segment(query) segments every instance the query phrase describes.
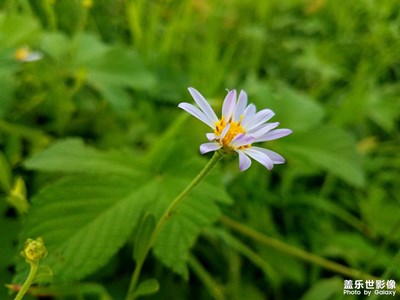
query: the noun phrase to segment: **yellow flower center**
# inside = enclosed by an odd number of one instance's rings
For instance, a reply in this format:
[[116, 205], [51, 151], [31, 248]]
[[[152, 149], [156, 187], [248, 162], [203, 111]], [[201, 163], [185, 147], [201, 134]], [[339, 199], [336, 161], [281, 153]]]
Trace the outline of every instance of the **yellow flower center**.
[[14, 56], [17, 61], [24, 61], [29, 55], [29, 49], [26, 47], [21, 47], [16, 50]]
[[224, 137], [224, 138], [220, 139], [220, 141], [223, 145], [225, 147], [229, 147], [230, 142], [239, 134], [241, 133], [245, 133], [245, 131], [241, 124], [242, 116], [239, 121], [240, 122], [235, 122], [230, 119], [228, 123], [226, 122], [225, 121], [223, 117], [217, 123], [216, 121], [214, 133], [217, 137], [221, 137], [222, 132], [227, 125], [227, 124], [231, 124], [228, 131]]

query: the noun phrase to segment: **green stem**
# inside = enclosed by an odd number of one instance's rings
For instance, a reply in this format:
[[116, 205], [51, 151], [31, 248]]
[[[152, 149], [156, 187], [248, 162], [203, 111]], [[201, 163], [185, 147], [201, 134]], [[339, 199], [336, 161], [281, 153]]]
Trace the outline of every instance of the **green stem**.
[[30, 271], [28, 276], [26, 280], [19, 291], [14, 300], [21, 300], [25, 294], [28, 290], [32, 283], [33, 279], [34, 279], [38, 269], [38, 262], [29, 262], [30, 266]]
[[221, 288], [218, 285], [213, 279], [207, 271], [196, 258], [195, 256], [191, 255], [189, 257], [188, 263], [191, 268], [198, 277], [202, 282], [205, 287], [209, 292], [212, 297], [216, 300], [224, 300], [225, 298]]
[[145, 253], [142, 259], [138, 260], [133, 273], [131, 279], [126, 300], [131, 300], [135, 298], [133, 293], [136, 287], [141, 270], [148, 253], [156, 240], [158, 236], [165, 224], [173, 215], [176, 209], [182, 200], [203, 180], [223, 157], [223, 153], [216, 151], [211, 159], [207, 164], [200, 172], [190, 183], [170, 204], [164, 212], [151, 235], [148, 242]]
[[226, 216], [222, 216], [221, 221], [223, 224], [263, 244], [280, 251], [308, 262], [318, 265], [322, 267], [343, 275], [347, 276], [351, 278], [362, 279], [378, 279], [371, 275], [358, 270], [347, 267], [340, 264], [336, 263], [314, 254], [305, 251], [296, 247], [292, 246], [273, 238], [264, 235]]

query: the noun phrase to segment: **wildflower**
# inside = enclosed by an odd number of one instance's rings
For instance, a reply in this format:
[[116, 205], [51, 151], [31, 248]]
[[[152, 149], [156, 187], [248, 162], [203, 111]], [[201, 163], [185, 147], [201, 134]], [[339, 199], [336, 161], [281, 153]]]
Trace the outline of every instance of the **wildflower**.
[[15, 60], [22, 62], [30, 62], [40, 60], [43, 56], [43, 54], [41, 52], [37, 51], [31, 51], [29, 47], [25, 46], [22, 46], [15, 51], [14, 56]]
[[293, 130], [287, 129], [275, 129], [279, 124], [278, 122], [270, 123], [265, 123], [275, 115], [271, 109], [264, 109], [257, 112], [254, 104], [247, 105], [247, 95], [242, 89], [237, 100], [236, 90], [229, 91], [223, 103], [222, 110], [222, 117], [219, 119], [207, 101], [198, 91], [193, 88], [188, 88], [189, 91], [199, 108], [189, 103], [182, 102], [178, 106], [203, 122], [212, 128], [213, 132], [205, 134], [210, 142], [205, 143], [200, 146], [200, 151], [202, 154], [221, 149], [227, 152], [236, 151], [239, 156], [239, 169], [243, 171], [249, 168], [251, 164], [250, 157], [259, 162], [269, 170], [272, 170], [274, 164], [282, 164], [286, 160], [280, 155], [270, 150], [251, 145], [254, 143], [274, 140], [291, 134]]

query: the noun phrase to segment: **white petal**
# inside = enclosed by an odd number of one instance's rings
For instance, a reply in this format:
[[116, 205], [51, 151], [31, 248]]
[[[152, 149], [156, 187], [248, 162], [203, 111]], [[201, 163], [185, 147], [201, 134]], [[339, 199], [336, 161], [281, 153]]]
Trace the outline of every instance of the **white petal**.
[[252, 148], [244, 149], [243, 152], [244, 152], [251, 157], [260, 163], [269, 170], [271, 170], [273, 167], [273, 163], [272, 161], [266, 154], [251, 147]]
[[236, 151], [239, 155], [239, 167], [240, 171], [244, 171], [248, 169], [251, 165], [251, 161], [249, 157], [240, 150], [236, 150]]
[[277, 129], [268, 132], [265, 134], [259, 137], [254, 141], [256, 142], [260, 142], [274, 140], [288, 135], [292, 133], [292, 130], [288, 129]]
[[272, 161], [275, 164], [281, 164], [285, 162], [285, 159], [279, 154], [275, 152], [264, 148], [253, 146], [251, 148], [258, 151], [262, 152], [268, 156]]
[[271, 123], [263, 124], [253, 128], [252, 130], [247, 131], [247, 134], [250, 134], [256, 138], [257, 138], [264, 135], [271, 130], [277, 127], [281, 123], [277, 122], [273, 122], [275, 123]]
[[256, 113], [256, 109], [255, 105], [251, 103], [247, 107], [244, 111], [243, 114], [243, 119], [242, 124], [247, 121], [247, 120], [252, 118], [255, 114]]
[[213, 129], [215, 128], [215, 123], [214, 123], [207, 118], [205, 114], [199, 109], [193, 105], [188, 103], [183, 102], [179, 104], [178, 107], [186, 111], [203, 122], [209, 126]]
[[195, 89], [190, 87], [188, 89], [193, 98], [197, 104], [204, 113], [209, 120], [213, 123], [217, 122], [219, 120], [218, 119], [215, 113], [205, 98]]
[[200, 150], [201, 154], [204, 154], [213, 151], [215, 151], [221, 148], [222, 147], [221, 144], [214, 142], [210, 142], [212, 143], [204, 143], [200, 145]]
[[233, 118], [234, 121], [238, 122], [243, 114], [247, 104], [247, 93], [242, 90], [241, 89], [236, 107]]
[[226, 122], [230, 122], [229, 121], [233, 114], [236, 107], [236, 90], [230, 90], [224, 100], [222, 108], [222, 116], [224, 116]]
[[230, 123], [228, 123], [224, 128], [222, 132], [221, 131], [220, 139], [223, 139], [226, 135], [228, 132], [230, 128]]
[[250, 118], [248, 118], [242, 122], [242, 126], [247, 130], [249, 130], [257, 126], [266, 122], [271, 118], [274, 116], [274, 112], [272, 110], [268, 109], [263, 109]]
[[30, 62], [39, 60], [43, 58], [43, 54], [39, 52], [35, 51], [36, 52], [30, 52], [26, 58], [22, 60], [25, 62]]
[[215, 140], [216, 139], [216, 135], [213, 133], [206, 133], [206, 136], [209, 141]]
[[239, 134], [235, 137], [234, 137], [230, 143], [230, 145], [234, 147], [238, 147], [248, 145], [254, 142], [255, 138], [252, 136], [247, 135], [243, 134]]

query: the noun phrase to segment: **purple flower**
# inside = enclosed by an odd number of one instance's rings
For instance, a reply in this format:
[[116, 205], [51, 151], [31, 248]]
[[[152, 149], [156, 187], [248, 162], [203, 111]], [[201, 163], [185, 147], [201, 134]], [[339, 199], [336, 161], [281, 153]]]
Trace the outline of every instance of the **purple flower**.
[[210, 142], [202, 144], [200, 150], [201, 154], [222, 149], [228, 152], [233, 151], [237, 152], [239, 156], [239, 167], [241, 171], [248, 169], [251, 163], [250, 157], [259, 162], [269, 170], [272, 170], [274, 164], [281, 164], [286, 161], [282, 156], [270, 150], [254, 146], [251, 144], [277, 139], [286, 136], [293, 132], [289, 129], [275, 129], [279, 124], [278, 122], [270, 123], [265, 123], [274, 116], [274, 112], [267, 108], [257, 112], [254, 104], [247, 105], [247, 95], [242, 89], [237, 100], [236, 90], [229, 91], [223, 103], [222, 110], [222, 117], [219, 119], [205, 98], [195, 88], [188, 88], [189, 91], [198, 107], [185, 102], [180, 103], [178, 106], [203, 122], [213, 129], [213, 132], [205, 134]]

